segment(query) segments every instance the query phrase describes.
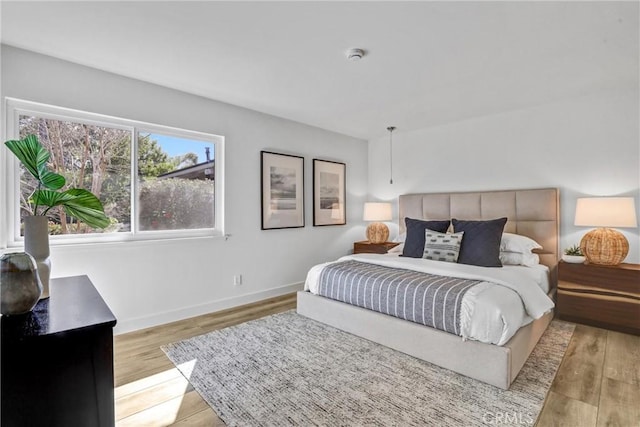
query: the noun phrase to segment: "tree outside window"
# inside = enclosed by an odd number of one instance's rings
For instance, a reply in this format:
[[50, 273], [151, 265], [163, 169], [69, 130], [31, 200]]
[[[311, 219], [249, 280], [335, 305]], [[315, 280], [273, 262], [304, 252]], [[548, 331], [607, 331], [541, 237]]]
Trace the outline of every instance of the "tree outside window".
[[[88, 189], [100, 199], [111, 222], [110, 226], [103, 230], [97, 230], [66, 216], [64, 210], [58, 209], [50, 211], [50, 231], [52, 235], [67, 234], [142, 232], [146, 231], [211, 229], [215, 227], [215, 146], [214, 142], [138, 130], [134, 128], [101, 126], [72, 120], [64, 120], [21, 114], [18, 119], [20, 138], [33, 133], [51, 154], [50, 169], [64, 176], [69, 186]], [[28, 200], [37, 185], [29, 174], [21, 170], [19, 190], [21, 218], [30, 214]], [[137, 134], [137, 176], [132, 180], [132, 136]], [[138, 198], [133, 198], [136, 209], [132, 209], [132, 196], [136, 184]], [[132, 218], [132, 212], [137, 212], [137, 218]]]

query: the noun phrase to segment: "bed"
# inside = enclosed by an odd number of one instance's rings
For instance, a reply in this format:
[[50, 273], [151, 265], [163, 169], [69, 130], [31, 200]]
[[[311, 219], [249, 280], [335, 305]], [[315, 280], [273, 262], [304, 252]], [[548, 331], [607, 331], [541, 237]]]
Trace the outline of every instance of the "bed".
[[[297, 310], [299, 314], [392, 348], [467, 376], [504, 389], [508, 389], [553, 317], [553, 310], [542, 307], [544, 314], [538, 313], [538, 318], [521, 327], [502, 345], [489, 344], [471, 339], [464, 340], [458, 335], [322, 296], [306, 291], [300, 291], [297, 296]], [[452, 219], [487, 220], [506, 216], [505, 232], [529, 237], [542, 245], [542, 249], [536, 251], [540, 264], [546, 266], [548, 273], [545, 291], [549, 299], [555, 299], [557, 276], [559, 216], [559, 194], [556, 188], [479, 192], [410, 194], [399, 196], [399, 217], [400, 233], [405, 232], [405, 217], [427, 220], [448, 220]], [[378, 263], [369, 259], [377, 255], [352, 256], [345, 261], [371, 262]], [[385, 262], [393, 264], [396, 260], [384, 255], [378, 255]]]

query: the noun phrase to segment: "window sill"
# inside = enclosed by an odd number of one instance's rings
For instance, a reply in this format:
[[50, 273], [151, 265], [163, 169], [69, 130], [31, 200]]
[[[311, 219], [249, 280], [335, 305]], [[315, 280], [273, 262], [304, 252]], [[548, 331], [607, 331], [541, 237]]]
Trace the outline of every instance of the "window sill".
[[[106, 245], [110, 246], [115, 245], [134, 245], [138, 244], [145, 246], [152, 244], [172, 244], [170, 243], [192, 240], [227, 240], [230, 236], [217, 231], [206, 231], [171, 233], [173, 232], [150, 232], [136, 235], [135, 237], [129, 233], [122, 233], [123, 235], [92, 237], [84, 237], [80, 238], [72, 236], [65, 236], [62, 238], [50, 239], [49, 244], [51, 248], [97, 247]], [[24, 247], [24, 241], [21, 239], [17, 241], [11, 242], [6, 247], [7, 251], [11, 251], [15, 249]]]

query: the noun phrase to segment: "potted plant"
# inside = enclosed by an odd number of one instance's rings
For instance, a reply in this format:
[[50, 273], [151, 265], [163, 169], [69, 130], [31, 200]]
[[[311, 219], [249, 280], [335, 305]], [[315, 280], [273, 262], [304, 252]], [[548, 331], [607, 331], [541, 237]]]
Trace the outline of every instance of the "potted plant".
[[88, 190], [76, 188], [62, 190], [66, 183], [65, 177], [49, 170], [47, 164], [51, 155], [40, 143], [36, 135], [29, 135], [22, 139], [5, 141], [5, 145], [14, 154], [37, 183], [37, 187], [28, 199], [31, 215], [24, 218], [25, 251], [36, 259], [38, 274], [43, 286], [42, 298], [47, 298], [49, 294], [49, 286], [50, 268], [48, 234], [48, 214], [53, 207], [62, 207], [68, 216], [73, 217], [94, 228], [106, 228], [110, 223], [109, 218], [105, 215], [103, 206], [99, 199]]
[[576, 244], [576, 245], [569, 247], [564, 250], [564, 255], [562, 256], [562, 260], [568, 263], [584, 263], [586, 259], [581, 250], [580, 246]]

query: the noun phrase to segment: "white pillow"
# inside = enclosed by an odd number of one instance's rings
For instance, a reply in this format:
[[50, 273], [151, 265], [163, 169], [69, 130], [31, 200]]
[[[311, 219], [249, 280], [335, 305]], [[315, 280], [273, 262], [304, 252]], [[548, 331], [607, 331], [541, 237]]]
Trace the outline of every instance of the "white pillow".
[[500, 251], [507, 252], [521, 253], [526, 254], [530, 254], [533, 249], [542, 249], [541, 245], [532, 239], [521, 235], [509, 233], [503, 233], [500, 246]]
[[404, 243], [406, 239], [407, 234], [405, 233], [407, 232], [403, 232], [403, 233], [399, 235], [395, 238], [391, 241], [393, 242], [398, 243]]
[[503, 265], [521, 265], [531, 267], [539, 264], [540, 260], [538, 254], [528, 253], [511, 252], [505, 251], [501, 251], [499, 257], [500, 260]]
[[392, 248], [387, 251], [388, 254], [402, 253], [404, 249], [404, 243], [402, 243]]

